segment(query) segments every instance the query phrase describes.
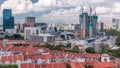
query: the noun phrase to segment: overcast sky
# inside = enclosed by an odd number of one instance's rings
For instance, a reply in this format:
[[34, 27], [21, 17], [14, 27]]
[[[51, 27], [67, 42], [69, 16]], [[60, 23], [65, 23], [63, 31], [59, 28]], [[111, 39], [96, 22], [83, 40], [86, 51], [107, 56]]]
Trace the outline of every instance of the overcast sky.
[[0, 24], [2, 24], [2, 15], [3, 9], [12, 9], [13, 13], [13, 14], [15, 17], [15, 23], [20, 23], [24, 22], [24, 18], [27, 16], [35, 16], [38, 23], [39, 22], [43, 22], [54, 23], [58, 22], [69, 23], [79, 23], [79, 14], [81, 13], [81, 9], [80, 5], [83, 5], [84, 2], [84, 12], [89, 11], [89, 7], [87, 6], [91, 6], [93, 11], [92, 13], [94, 14], [96, 10], [97, 15], [99, 16], [99, 20], [101, 20], [106, 23], [109, 24], [111, 24], [111, 19], [114, 18], [120, 18], [119, 16], [120, 14], [120, 0], [0, 0], [1, 7], [0, 10], [0, 22], [1, 22]]

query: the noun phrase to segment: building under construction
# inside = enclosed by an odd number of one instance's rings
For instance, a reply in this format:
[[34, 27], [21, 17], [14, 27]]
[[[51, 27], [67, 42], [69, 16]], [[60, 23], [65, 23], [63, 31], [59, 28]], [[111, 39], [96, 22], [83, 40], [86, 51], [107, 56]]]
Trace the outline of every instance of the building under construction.
[[96, 12], [93, 16], [92, 13], [91, 15], [92, 11], [90, 8], [90, 14], [86, 12], [81, 11], [83, 12], [79, 15], [80, 23], [80, 30], [81, 36], [82, 38], [86, 38], [95, 37], [97, 35], [98, 31], [98, 15], [97, 17]]

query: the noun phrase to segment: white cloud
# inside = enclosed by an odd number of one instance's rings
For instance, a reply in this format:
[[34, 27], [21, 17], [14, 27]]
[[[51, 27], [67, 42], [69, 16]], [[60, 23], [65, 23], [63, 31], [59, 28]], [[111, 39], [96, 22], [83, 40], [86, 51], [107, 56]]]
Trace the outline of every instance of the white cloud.
[[54, 21], [56, 23], [62, 22], [63, 23], [79, 23], [79, 9], [78, 8], [80, 7], [75, 7], [77, 8], [73, 8], [69, 10], [63, 9], [55, 10], [48, 14], [44, 14], [41, 18], [42, 21], [43, 19], [43, 21], [52, 23]]
[[[79, 22], [79, 18], [78, 16], [80, 12], [80, 8], [81, 10], [80, 5], [84, 4], [83, 3], [83, 1], [85, 2], [84, 5], [85, 8], [84, 11], [89, 11], [89, 7], [86, 7], [90, 5], [89, 4], [92, 6], [96, 5], [95, 11], [96, 9], [97, 14], [99, 14], [101, 18], [105, 16], [103, 15], [107, 15], [106, 17], [108, 16], [109, 18], [109, 16], [112, 12], [112, 14], [115, 18], [115, 13], [120, 13], [120, 2], [111, 0], [109, 2], [112, 4], [108, 4], [107, 0], [90, 0], [90, 1], [88, 0], [38, 0], [38, 2], [34, 3], [31, 2], [31, 0], [6, 0], [3, 4], [2, 2], [0, 13], [1, 16], [2, 14], [2, 10], [6, 8], [8, 8], [12, 9], [14, 15], [26, 13], [33, 11], [34, 12], [43, 12], [47, 10], [51, 10], [51, 12], [47, 14], [43, 15], [42, 14], [41, 20], [46, 21], [50, 22], [49, 21], [53, 22], [57, 21], [68, 22], [74, 23], [73, 22], [77, 23], [75, 22]], [[67, 9], [63, 9], [60, 7], [74, 7], [76, 8], [72, 8], [68, 10]], [[108, 6], [104, 5], [106, 4], [110, 5]], [[101, 4], [102, 2], [102, 6]]]
[[117, 3], [114, 3], [113, 7], [112, 12], [116, 14], [120, 14], [120, 2], [115, 2]]
[[[31, 0], [6, 0], [1, 6], [1, 10], [5, 9], [5, 8], [12, 9], [14, 15], [15, 14], [19, 14], [28, 12], [33, 11], [41, 11], [48, 10], [48, 8], [50, 8], [51, 6], [51, 8], [56, 5], [56, 0], [40, 0], [36, 3], [32, 3]], [[3, 11], [1, 11], [1, 12], [2, 12]]]
[[95, 9], [98, 14], [110, 14], [111, 12], [111, 10], [110, 12], [111, 8], [103, 7], [104, 6], [100, 7], [96, 7], [96, 9]]
[[107, 0], [92, 0], [89, 2], [94, 3], [102, 3], [106, 1]]
[[29, 0], [8, 0], [4, 2], [1, 6], [1, 11], [2, 13], [3, 9], [12, 9], [14, 15], [15, 14], [19, 14], [27, 12], [27, 8], [28, 9], [31, 4], [32, 6], [32, 2]]
[[[36, 12], [47, 10], [54, 9], [58, 7], [75, 7], [79, 6], [84, 2], [81, 0], [73, 0], [75, 1], [71, 0], [38, 0], [38, 2], [36, 3], [32, 3], [31, 0], [6, 0], [1, 6], [1, 8], [2, 10], [6, 8], [9, 8], [13, 10], [13, 14], [19, 14], [28, 12], [32, 11], [36, 11], [34, 12], [38, 11]], [[95, 1], [91, 1], [91, 3], [103, 2], [105, 0], [93, 0]], [[87, 2], [86, 3], [87, 5]]]

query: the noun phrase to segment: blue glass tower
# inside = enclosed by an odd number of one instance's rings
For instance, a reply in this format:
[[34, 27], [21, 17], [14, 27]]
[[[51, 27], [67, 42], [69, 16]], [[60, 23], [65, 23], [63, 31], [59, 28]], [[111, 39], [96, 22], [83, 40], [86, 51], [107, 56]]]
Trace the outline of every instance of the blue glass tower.
[[14, 17], [12, 15], [12, 10], [10, 9], [4, 9], [3, 12], [3, 31], [5, 31], [7, 29], [14, 29]]

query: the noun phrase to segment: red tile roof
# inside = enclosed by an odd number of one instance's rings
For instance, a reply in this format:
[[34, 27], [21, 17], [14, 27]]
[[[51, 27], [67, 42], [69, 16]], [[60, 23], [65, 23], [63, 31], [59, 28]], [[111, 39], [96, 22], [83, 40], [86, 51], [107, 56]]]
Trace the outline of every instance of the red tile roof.
[[95, 68], [112, 68], [117, 66], [117, 64], [109, 62], [82, 62], [80, 63], [76, 62], [78, 63], [73, 62], [75, 63], [71, 62], [70, 64], [72, 68], [85, 68], [85, 65], [88, 65], [86, 64], [91, 65]]
[[1, 62], [8, 62], [6, 61], [10, 62], [14, 61], [15, 62], [24, 60], [23, 59], [23, 55], [16, 55], [12, 56], [2, 56], [1, 58]]
[[35, 68], [35, 67], [34, 63], [23, 63], [25, 64], [21, 64], [21, 68]]

